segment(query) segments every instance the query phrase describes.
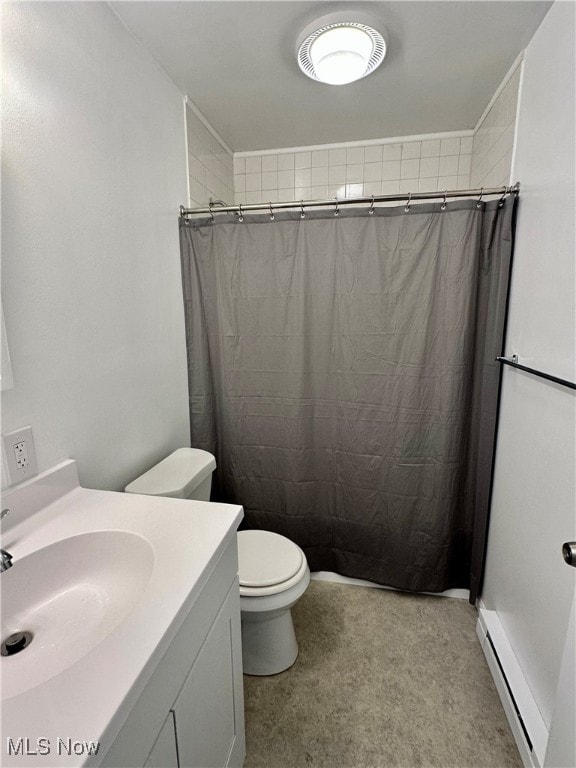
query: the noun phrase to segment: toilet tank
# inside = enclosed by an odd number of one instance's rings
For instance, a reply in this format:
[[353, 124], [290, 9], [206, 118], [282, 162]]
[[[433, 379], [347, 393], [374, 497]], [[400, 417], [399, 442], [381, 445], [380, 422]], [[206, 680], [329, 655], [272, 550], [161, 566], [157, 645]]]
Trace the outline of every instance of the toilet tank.
[[125, 492], [147, 495], [163, 496], [175, 498], [209, 501], [210, 497], [212, 474], [217, 465], [213, 455], [203, 450], [191, 448], [180, 448], [133, 481], [125, 488]]

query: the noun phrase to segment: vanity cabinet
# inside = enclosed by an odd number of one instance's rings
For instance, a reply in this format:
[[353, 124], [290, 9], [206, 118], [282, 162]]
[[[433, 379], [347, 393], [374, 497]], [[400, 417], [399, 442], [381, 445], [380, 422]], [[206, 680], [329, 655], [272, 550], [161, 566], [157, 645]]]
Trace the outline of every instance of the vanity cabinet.
[[138, 699], [114, 743], [101, 764], [107, 768], [131, 767], [152, 768], [233, 768], [242, 766], [245, 753], [243, 691], [241, 655], [240, 614], [236, 542], [235, 534], [186, 618]]

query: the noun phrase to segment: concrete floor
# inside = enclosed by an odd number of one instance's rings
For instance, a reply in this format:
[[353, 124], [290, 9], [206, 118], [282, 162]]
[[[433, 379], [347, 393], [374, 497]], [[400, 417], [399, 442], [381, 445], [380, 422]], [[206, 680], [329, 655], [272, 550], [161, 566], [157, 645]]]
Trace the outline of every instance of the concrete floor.
[[413, 768], [420, 765], [441, 768], [519, 768], [523, 767], [475, 632], [476, 611], [464, 600], [426, 596], [314, 581], [292, 612], [301, 652], [293, 668], [273, 677], [244, 677], [246, 714], [247, 750], [245, 768]]

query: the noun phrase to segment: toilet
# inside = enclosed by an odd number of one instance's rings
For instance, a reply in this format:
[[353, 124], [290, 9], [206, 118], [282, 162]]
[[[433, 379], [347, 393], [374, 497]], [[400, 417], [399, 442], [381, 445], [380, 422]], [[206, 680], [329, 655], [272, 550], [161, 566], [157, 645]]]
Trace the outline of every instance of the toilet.
[[[304, 593], [310, 581], [310, 572], [304, 552], [291, 540], [273, 532], [261, 530], [244, 530], [237, 533], [242, 634], [243, 670], [245, 674], [262, 676], [273, 675], [285, 670], [294, 664], [299, 653], [290, 609]], [[210, 501], [211, 480], [216, 463], [213, 455], [200, 449], [180, 448], [127, 486], [124, 492], [205, 501]]]

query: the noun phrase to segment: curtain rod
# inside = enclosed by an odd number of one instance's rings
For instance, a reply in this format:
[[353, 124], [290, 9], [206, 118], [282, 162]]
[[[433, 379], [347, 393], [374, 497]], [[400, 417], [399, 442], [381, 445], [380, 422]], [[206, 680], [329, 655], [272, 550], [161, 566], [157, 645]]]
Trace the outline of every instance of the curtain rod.
[[479, 188], [475, 189], [409, 193], [389, 195], [376, 195], [339, 199], [309, 200], [274, 202], [263, 202], [252, 204], [222, 205], [221, 201], [209, 204], [209, 207], [187, 208], [180, 206], [179, 212], [181, 219], [193, 215], [207, 214], [213, 216], [214, 213], [235, 213], [241, 218], [243, 214], [255, 211], [268, 211], [272, 215], [274, 210], [279, 210], [293, 208], [300, 208], [303, 215], [304, 208], [327, 207], [335, 206], [335, 216], [341, 206], [356, 204], [370, 204], [370, 211], [376, 203], [399, 201], [405, 201], [408, 209], [412, 201], [435, 199], [443, 199], [445, 204], [447, 198], [472, 197], [478, 196], [480, 202], [484, 196], [501, 195], [503, 200], [507, 195], [513, 194], [518, 196], [521, 184], [517, 181], [516, 185], [493, 188]]

